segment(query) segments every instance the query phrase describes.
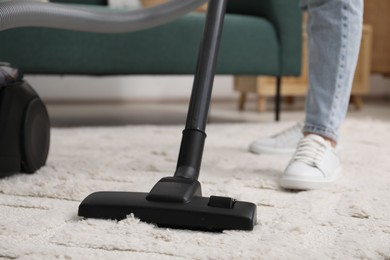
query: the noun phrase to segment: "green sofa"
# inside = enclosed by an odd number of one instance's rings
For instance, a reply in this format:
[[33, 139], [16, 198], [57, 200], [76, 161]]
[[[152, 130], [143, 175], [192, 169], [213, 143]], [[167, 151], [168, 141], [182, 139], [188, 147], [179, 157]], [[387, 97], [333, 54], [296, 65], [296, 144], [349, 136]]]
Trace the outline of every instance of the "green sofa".
[[[6, 61], [20, 68], [26, 74], [118, 75], [141, 74], [194, 74], [197, 56], [204, 23], [204, 13], [191, 13], [168, 24], [158, 27], [138, 32], [117, 34], [101, 34], [42, 28], [21, 28], [0, 32], [0, 61]], [[228, 5], [217, 68], [217, 74], [240, 75], [269, 75], [278, 77], [299, 75], [301, 66], [301, 14], [299, 8], [298, 0], [229, 0]], [[75, 4], [82, 4], [101, 5], [93, 8], [107, 8], [107, 1], [101, 0], [57, 0], [51, 2], [63, 2]]]

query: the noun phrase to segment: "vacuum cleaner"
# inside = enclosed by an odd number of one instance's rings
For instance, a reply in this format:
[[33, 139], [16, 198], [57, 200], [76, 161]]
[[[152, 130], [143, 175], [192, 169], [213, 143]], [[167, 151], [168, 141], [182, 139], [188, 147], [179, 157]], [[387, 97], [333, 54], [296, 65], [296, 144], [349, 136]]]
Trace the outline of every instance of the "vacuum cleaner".
[[28, 83], [23, 80], [22, 73], [18, 70], [5, 63], [0, 63], [0, 177], [8, 176], [18, 172], [33, 173], [38, 169], [45, 164], [49, 152], [50, 134], [50, 123], [48, 113], [44, 104], [38, 95]]
[[185, 128], [183, 132], [176, 170], [173, 176], [162, 178], [149, 192], [103, 191], [92, 193], [83, 200], [79, 206], [78, 215], [87, 218], [96, 218], [121, 220], [132, 214], [142, 221], [162, 227], [209, 231], [236, 230], [252, 230], [256, 222], [256, 205], [250, 202], [238, 201], [232, 198], [216, 196], [202, 197], [201, 185], [198, 180], [206, 136], [205, 132], [217, 58], [223, 25], [227, 0], [172, 0], [167, 3], [155, 7], [139, 10], [124, 12], [112, 12], [106, 13], [98, 11], [72, 7], [67, 7], [57, 4], [46, 4], [27, 1], [13, 1], [0, 3], [0, 30], [26, 26], [38, 26], [105, 33], [127, 32], [145, 29], [168, 22], [192, 10], [205, 3], [209, 2], [201, 45], [199, 51], [193, 86]]

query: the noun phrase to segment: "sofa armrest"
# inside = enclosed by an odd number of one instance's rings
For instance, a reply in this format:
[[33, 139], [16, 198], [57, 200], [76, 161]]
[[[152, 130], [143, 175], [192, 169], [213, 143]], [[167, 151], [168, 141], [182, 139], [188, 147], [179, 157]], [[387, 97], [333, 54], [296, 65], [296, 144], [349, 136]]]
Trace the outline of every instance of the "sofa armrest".
[[277, 33], [278, 39], [280, 43], [281, 62], [280, 75], [286, 76], [291, 75], [299, 75], [301, 68], [302, 36], [302, 15], [299, 6], [299, 0], [228, 0], [227, 13], [243, 14], [263, 17], [272, 23]]

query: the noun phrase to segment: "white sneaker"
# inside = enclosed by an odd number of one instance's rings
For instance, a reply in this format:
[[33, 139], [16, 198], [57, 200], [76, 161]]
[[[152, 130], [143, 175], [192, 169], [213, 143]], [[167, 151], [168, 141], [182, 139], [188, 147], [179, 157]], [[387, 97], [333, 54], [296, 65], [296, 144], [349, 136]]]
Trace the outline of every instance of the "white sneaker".
[[317, 135], [310, 134], [300, 140], [295, 153], [289, 163], [280, 180], [280, 186], [287, 189], [295, 189], [302, 190], [319, 189], [335, 181], [341, 172], [341, 166], [338, 154], [338, 149], [331, 146], [330, 142]]
[[267, 138], [260, 138], [251, 143], [249, 147], [249, 151], [253, 153], [259, 154], [263, 153], [286, 154], [293, 154], [299, 141], [303, 136], [302, 129], [303, 131], [303, 123], [297, 123], [297, 124], [279, 133]]

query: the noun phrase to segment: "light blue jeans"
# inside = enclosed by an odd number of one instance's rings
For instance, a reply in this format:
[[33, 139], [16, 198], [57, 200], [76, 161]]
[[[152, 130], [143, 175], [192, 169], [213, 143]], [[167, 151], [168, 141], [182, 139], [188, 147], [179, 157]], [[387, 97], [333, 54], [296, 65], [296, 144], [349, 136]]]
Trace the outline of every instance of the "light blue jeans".
[[363, 0], [301, 0], [301, 5], [302, 9], [308, 12], [309, 16], [307, 27], [308, 39], [309, 61], [309, 89], [307, 94], [305, 107], [306, 115], [305, 123], [303, 131], [318, 134], [329, 138], [337, 142], [339, 135], [339, 129], [345, 118], [348, 107], [351, 89], [361, 41], [363, 17]]

